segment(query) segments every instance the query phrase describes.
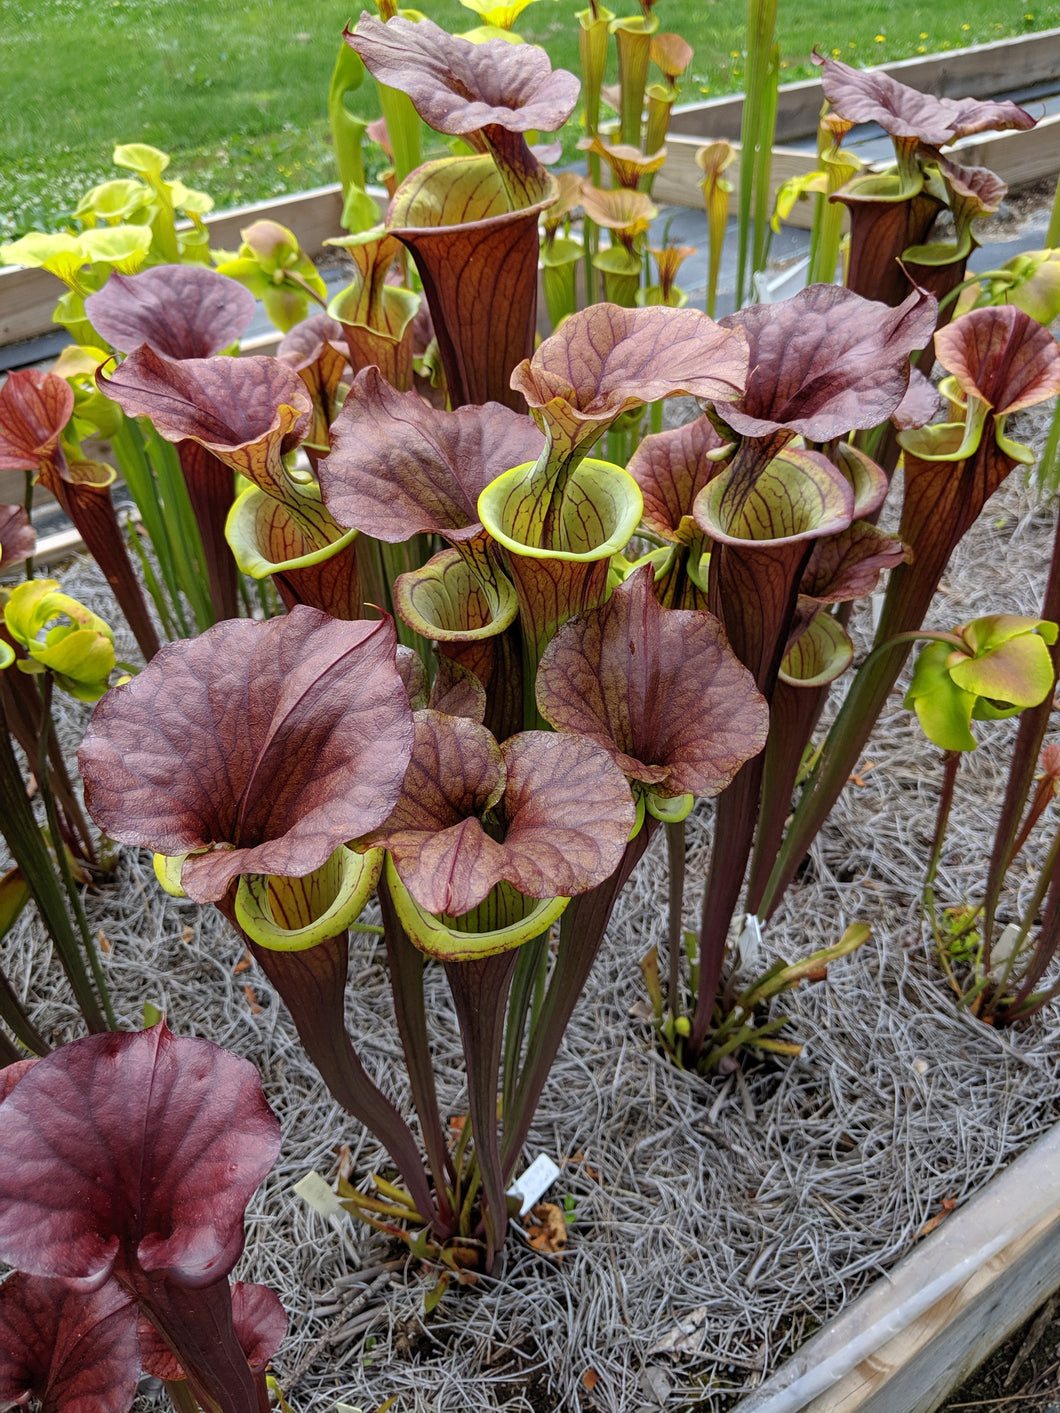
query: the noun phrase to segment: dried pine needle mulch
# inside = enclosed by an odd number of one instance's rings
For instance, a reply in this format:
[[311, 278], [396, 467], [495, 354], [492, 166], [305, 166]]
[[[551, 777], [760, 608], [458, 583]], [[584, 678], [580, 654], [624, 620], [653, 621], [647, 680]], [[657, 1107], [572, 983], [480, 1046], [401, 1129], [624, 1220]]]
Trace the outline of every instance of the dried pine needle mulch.
[[[762, 965], [835, 942], [851, 920], [871, 921], [873, 940], [818, 982], [779, 999], [806, 1051], [797, 1062], [746, 1058], [742, 1072], [702, 1079], [671, 1068], [630, 1010], [642, 996], [638, 959], [666, 939], [664, 839], [658, 838], [625, 894], [548, 1084], [526, 1154], [551, 1153], [563, 1170], [550, 1198], [573, 1209], [562, 1260], [538, 1252], [513, 1233], [492, 1277], [450, 1292], [429, 1318], [421, 1312], [432, 1279], [379, 1235], [351, 1223], [337, 1231], [290, 1192], [310, 1168], [333, 1178], [346, 1145], [356, 1182], [387, 1163], [385, 1155], [330, 1099], [301, 1053], [283, 1009], [217, 913], [166, 897], [156, 885], [148, 856], [124, 850], [114, 883], [88, 895], [91, 923], [106, 939], [105, 965], [122, 1024], [140, 1025], [145, 1001], [164, 1008], [176, 1032], [206, 1036], [255, 1062], [284, 1131], [282, 1157], [249, 1208], [247, 1249], [236, 1274], [274, 1286], [290, 1315], [290, 1333], [274, 1364], [295, 1413], [325, 1413], [337, 1399], [372, 1412], [393, 1395], [395, 1413], [593, 1409], [615, 1413], [689, 1406], [721, 1413], [908, 1250], [924, 1226], [978, 1189], [1060, 1117], [1060, 1014], [1053, 1008], [1021, 1029], [997, 1034], [960, 1014], [926, 947], [917, 901], [934, 821], [941, 762], [895, 694], [805, 871], [764, 938]], [[1023, 491], [1015, 475], [991, 504], [952, 564], [930, 625], [945, 628], [989, 610], [1035, 613], [1051, 546], [1053, 517]], [[983, 879], [1012, 724], [980, 726], [981, 749], [965, 761], [937, 888], [940, 905], [975, 898]], [[358, 940], [348, 1022], [367, 1066], [403, 1109], [410, 1110], [379, 941]], [[6, 965], [57, 1040], [81, 1033], [36, 922], [26, 918], [7, 944]], [[460, 1042], [443, 978], [435, 968], [429, 979], [434, 1056], [443, 1108], [463, 1113]], [[64, 574], [64, 586], [116, 620], [106, 587], [90, 564]], [[690, 826], [690, 880], [702, 874], [710, 811], [701, 805]], [[1033, 885], [1033, 849], [1017, 870], [1016, 888], [1024, 901]], [[84, 716], [68, 703], [62, 733], [75, 747]], [[699, 902], [690, 886], [686, 921], [693, 926]]]

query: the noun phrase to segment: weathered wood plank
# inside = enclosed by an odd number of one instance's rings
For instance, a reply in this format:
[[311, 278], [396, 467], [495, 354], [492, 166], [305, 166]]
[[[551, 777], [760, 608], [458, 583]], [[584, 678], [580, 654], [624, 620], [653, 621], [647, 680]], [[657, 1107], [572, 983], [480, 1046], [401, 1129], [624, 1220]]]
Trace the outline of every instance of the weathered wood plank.
[[767, 1383], [739, 1405], [735, 1413], [933, 1413], [985, 1357], [1009, 1336], [1060, 1283], [1060, 1126], [1056, 1126], [912, 1251], [890, 1273], [821, 1330]]
[[939, 1302], [913, 1329], [886, 1344], [865, 1368], [854, 1372], [826, 1406], [842, 1413], [933, 1413], [1032, 1313], [1060, 1284], [1060, 1212], [1059, 1208], [1041, 1219], [1025, 1236], [988, 1261], [960, 1290]]
[[[25, 489], [24, 472], [20, 470], [0, 470], [0, 504], [23, 504]], [[34, 488], [33, 505], [52, 503], [52, 496], [38, 484]]]
[[51, 318], [55, 305], [66, 289], [57, 277], [44, 270], [18, 267], [5, 267], [0, 270], [0, 346], [36, 337], [55, 328]]
[[[1020, 37], [896, 62], [878, 68], [911, 87], [945, 97], [988, 97], [1055, 79], [1060, 72], [1060, 28]], [[730, 95], [679, 107], [672, 113], [670, 131], [707, 140], [739, 139], [744, 95]], [[812, 135], [816, 130], [822, 99], [820, 80], [810, 79], [779, 87], [776, 139], [781, 144]]]
[[86, 547], [78, 531], [72, 527], [41, 538], [38, 542], [34, 555], [35, 563], [41, 565], [58, 564], [71, 558], [76, 555], [85, 553]]

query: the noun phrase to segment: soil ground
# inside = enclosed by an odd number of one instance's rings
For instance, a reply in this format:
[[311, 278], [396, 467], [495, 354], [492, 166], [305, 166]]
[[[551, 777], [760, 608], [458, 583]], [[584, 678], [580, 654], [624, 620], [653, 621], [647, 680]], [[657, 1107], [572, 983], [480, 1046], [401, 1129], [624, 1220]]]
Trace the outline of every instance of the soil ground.
[[1060, 1296], [1054, 1295], [962, 1385], [942, 1407], [939, 1413], [1003, 1412], [1060, 1413]]

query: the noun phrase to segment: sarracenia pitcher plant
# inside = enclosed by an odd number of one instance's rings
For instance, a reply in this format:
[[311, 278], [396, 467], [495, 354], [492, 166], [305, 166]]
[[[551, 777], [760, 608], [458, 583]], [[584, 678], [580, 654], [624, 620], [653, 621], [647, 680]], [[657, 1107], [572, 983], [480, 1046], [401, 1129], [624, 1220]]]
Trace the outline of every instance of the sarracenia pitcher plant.
[[[948, 926], [941, 926], [936, 913], [935, 882], [954, 802], [960, 761], [964, 752], [977, 749], [971, 721], [1000, 719], [1050, 703], [1057, 674], [1049, 649], [1058, 641], [1057, 623], [1008, 614], [992, 614], [959, 626], [951, 633], [920, 632], [909, 636], [928, 639], [917, 660], [904, 704], [914, 709], [927, 738], [943, 749], [943, 776], [932, 847], [924, 884], [923, 903], [940, 962], [960, 1000], [974, 1014], [994, 1024], [1034, 1012], [1051, 993], [1033, 994], [1053, 950], [1044, 930], [1034, 947], [1028, 939], [1053, 880], [1060, 843], [1060, 831], [1048, 849], [1035, 887], [1019, 921], [1009, 924], [996, 944], [978, 926], [978, 909], [963, 906], [947, 910]], [[1013, 857], [1033, 828], [1053, 792], [1047, 757], [1044, 782], [1036, 804], [1013, 846]]]
[[416, 168], [396, 190], [384, 224], [414, 257], [433, 319], [451, 407], [493, 400], [523, 410], [508, 381], [513, 368], [532, 352], [536, 322], [539, 217], [556, 198], [557, 186], [530, 150], [525, 133], [559, 129], [575, 108], [579, 80], [564, 70], [553, 71], [543, 49], [493, 38], [478, 44], [450, 35], [428, 20], [410, 21], [398, 15], [384, 23], [365, 12], [345, 37], [376, 79], [407, 94], [421, 117], [439, 133], [463, 139], [473, 150], [471, 155], [438, 159]]
[[1006, 418], [1018, 409], [1032, 406], [1060, 392], [1060, 346], [1046, 330], [1013, 305], [972, 311], [938, 332], [935, 341], [938, 359], [952, 376], [947, 382], [964, 414], [963, 421], [939, 423], [899, 434], [905, 454], [905, 488], [898, 534], [912, 555], [891, 574], [874, 642], [875, 650], [860, 669], [824, 745], [823, 752], [802, 795], [760, 903], [761, 916], [768, 917], [776, 907], [803, 856], [857, 762], [872, 727], [911, 649], [907, 635], [919, 630], [952, 551], [992, 495], [1016, 466], [1033, 462], [1033, 453], [1006, 435]]
[[200, 1407], [232, 1413], [266, 1413], [269, 1403], [263, 1367], [284, 1336], [287, 1321], [276, 1297], [264, 1287], [230, 1286], [228, 1276], [244, 1249], [244, 1208], [280, 1151], [280, 1131], [253, 1065], [204, 1039], [176, 1038], [162, 1020], [147, 1031], [82, 1037], [41, 1059], [7, 1067], [0, 1089], [0, 1259], [17, 1270], [0, 1285], [0, 1397], [22, 1403], [34, 1395], [48, 1411], [92, 1406], [124, 1413], [132, 1406], [142, 1368], [168, 1381], [182, 1380]]
[[[171, 645], [138, 678], [112, 691], [97, 711], [80, 756], [90, 810], [111, 835], [155, 849], [159, 874], [168, 887], [220, 905], [291, 1009], [300, 1037], [335, 1096], [386, 1145], [399, 1172], [408, 1205], [383, 1209], [429, 1229], [431, 1243], [480, 1242], [488, 1266], [506, 1231], [505, 1193], [572, 1006], [588, 974], [618, 893], [648, 840], [644, 806], [664, 817], [693, 793], [715, 794], [764, 740], [765, 707], [710, 614], [661, 608], [644, 573], [613, 595], [602, 657], [592, 622], [578, 651], [600, 676], [605, 700], [621, 690], [607, 741], [607, 722], [518, 732], [500, 741], [479, 721], [486, 693], [453, 689], [471, 718], [431, 709], [412, 714], [390, 622], [343, 623], [300, 605], [279, 621], [222, 623], [195, 641]], [[359, 1061], [342, 1022], [350, 927], [378, 879], [398, 1023], [426, 1150], [425, 1165], [408, 1125]], [[442, 961], [455, 1001], [466, 1055], [473, 1163], [457, 1163], [446, 1150], [430, 1064], [422, 977], [425, 957]], [[470, 408], [452, 414], [455, 447], [479, 443]], [[686, 730], [675, 734], [661, 714], [680, 682]], [[549, 931], [570, 907], [574, 921], [560, 926], [560, 952], [549, 978]], [[499, 1093], [505, 1095], [502, 1128], [495, 1122]], [[626, 646], [635, 633], [641, 641], [633, 657]]]
[[159, 638], [128, 554], [109, 490], [117, 475], [112, 467], [93, 461], [68, 458], [61, 440], [74, 408], [74, 392], [66, 381], [55, 374], [26, 370], [10, 373], [0, 391], [0, 470], [25, 470], [27, 477], [27, 508], [30, 500], [29, 488], [36, 479], [48, 489], [77, 528], [109, 582], [146, 659], [158, 650]]
[[[177, 448], [201, 522], [214, 609], [228, 616], [197, 639], [163, 648], [137, 678], [111, 690], [97, 710], [81, 753], [88, 809], [111, 837], [152, 848], [164, 886], [222, 909], [288, 1005], [303, 1042], [333, 1094], [389, 1151], [398, 1179], [352, 1199], [362, 1213], [440, 1252], [462, 1242], [489, 1266], [505, 1237], [506, 1196], [553, 1059], [619, 893], [661, 821], [672, 856], [670, 1019], [679, 1020], [683, 821], [695, 797], [719, 797], [683, 1061], [707, 1065], [743, 1034], [728, 1024], [734, 998], [768, 999], [785, 981], [740, 988], [724, 977], [727, 940], [755, 840], [748, 908], [765, 916], [807, 837], [804, 813], [781, 845], [795, 779], [829, 685], [854, 658], [843, 606], [893, 571], [884, 617], [887, 640], [918, 624], [951, 549], [995, 483], [1024, 456], [1005, 434], [1005, 415], [1057, 390], [1056, 345], [1020, 311], [979, 310], [942, 331], [929, 273], [966, 257], [971, 217], [998, 196], [987, 180], [953, 172], [937, 147], [989, 123], [1026, 125], [1018, 110], [988, 105], [896, 134], [901, 159], [882, 196], [956, 213], [952, 253], [900, 222], [916, 288], [893, 262], [865, 292], [816, 284], [791, 301], [741, 310], [720, 324], [694, 309], [669, 307], [677, 252], [663, 252], [664, 302], [592, 305], [535, 348], [539, 218], [572, 209], [529, 146], [529, 133], [556, 130], [572, 112], [578, 84], [533, 46], [451, 38], [427, 20], [363, 16], [345, 38], [379, 84], [407, 95], [423, 121], [472, 150], [404, 171], [382, 224], [344, 239], [357, 273], [325, 313], [292, 323], [275, 359], [224, 357], [248, 316], [247, 293], [218, 274], [170, 264], [115, 280], [85, 304], [116, 357], [97, 374], [98, 389]], [[344, 1025], [344, 992], [358, 916], [375, 890], [419, 1137], [356, 1053]], [[425, 968], [443, 966], [458, 1017], [467, 1071], [470, 1139], [449, 1151], [431, 1069]], [[899, 537], [874, 527], [890, 478], [865, 441], [891, 419], [904, 430], [906, 497]], [[276, 270], [288, 296], [308, 297], [295, 248], [280, 230], [251, 229], [241, 261]], [[223, 512], [227, 544], [245, 575], [273, 579], [289, 613], [264, 622], [232, 618], [238, 584], [217, 530]], [[679, 394], [699, 399], [705, 415], [626, 454], [647, 409]], [[654, 165], [591, 132], [590, 152], [631, 184], [618, 200], [643, 207]], [[927, 427], [935, 406], [909, 365], [936, 340], [956, 421]], [[887, 644], [850, 695], [870, 708], [897, 650]], [[829, 745], [806, 799], [847, 768]], [[392, 283], [409, 252], [426, 300]], [[640, 99], [622, 102], [627, 141], [640, 142]], [[420, 396], [432, 336], [444, 376]], [[835, 956], [866, 935], [854, 928]]]
[[340, 530], [321, 502], [319, 490], [311, 475], [291, 470], [286, 460], [313, 429], [314, 404], [304, 380], [288, 363], [268, 357], [169, 359], [143, 343], [110, 371], [97, 374], [98, 385], [130, 416], [150, 416], [161, 436], [181, 446], [191, 443], [196, 453], [184, 457], [188, 464], [206, 459], [205, 470], [229, 498], [233, 471], [251, 482], [228, 509], [224, 533], [239, 568], [256, 580], [271, 576], [286, 604], [305, 603], [341, 618], [359, 618], [362, 605], [354, 534]]

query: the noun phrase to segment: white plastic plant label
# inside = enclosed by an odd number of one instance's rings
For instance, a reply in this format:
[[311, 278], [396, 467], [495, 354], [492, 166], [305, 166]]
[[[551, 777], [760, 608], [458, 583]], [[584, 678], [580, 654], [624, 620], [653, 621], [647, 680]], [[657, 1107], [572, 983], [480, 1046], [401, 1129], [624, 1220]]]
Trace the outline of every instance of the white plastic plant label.
[[317, 1171], [311, 1171], [293, 1185], [291, 1191], [315, 1211], [326, 1219], [339, 1236], [350, 1255], [358, 1262], [362, 1259], [349, 1235], [349, 1215], [326, 1180]]
[[560, 1169], [548, 1155], [543, 1153], [538, 1155], [528, 1167], [513, 1183], [508, 1191], [508, 1196], [516, 1196], [521, 1199], [520, 1216], [524, 1215], [537, 1203], [560, 1174]]
[[326, 1218], [343, 1218], [346, 1214], [336, 1195], [322, 1175], [315, 1171], [310, 1171], [293, 1186], [292, 1191], [314, 1210]]
[[761, 951], [762, 937], [762, 925], [758, 916], [748, 913], [745, 918], [744, 925], [735, 943], [735, 960], [737, 968], [741, 970], [750, 970], [755, 966]]
[[1022, 927], [1017, 923], [1009, 923], [1002, 932], [992, 950], [991, 959], [990, 975], [995, 979], [999, 978], [1003, 971], [1011, 964], [1022, 937]]

